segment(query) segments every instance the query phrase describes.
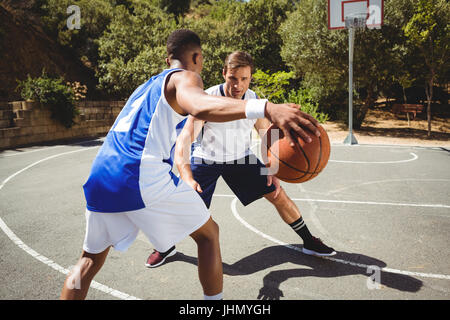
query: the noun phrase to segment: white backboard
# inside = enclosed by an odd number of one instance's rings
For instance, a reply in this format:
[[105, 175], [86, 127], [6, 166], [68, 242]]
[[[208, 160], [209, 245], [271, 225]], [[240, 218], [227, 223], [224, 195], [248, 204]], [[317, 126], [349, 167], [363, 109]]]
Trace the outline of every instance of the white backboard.
[[383, 23], [383, 12], [384, 0], [328, 0], [328, 29], [345, 29], [345, 17], [352, 14], [365, 13], [367, 14], [367, 19], [366, 26], [370, 28], [379, 28]]

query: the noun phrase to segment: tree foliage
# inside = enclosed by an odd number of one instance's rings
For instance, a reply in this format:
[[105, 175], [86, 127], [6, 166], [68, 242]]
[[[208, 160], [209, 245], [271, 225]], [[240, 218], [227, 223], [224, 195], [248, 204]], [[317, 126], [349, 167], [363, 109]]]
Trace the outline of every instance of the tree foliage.
[[[343, 110], [348, 103], [348, 30], [327, 30], [327, 5], [325, 1], [303, 0], [298, 6], [297, 10], [290, 14], [279, 30], [283, 43], [281, 54], [285, 62], [295, 71], [296, 75], [302, 78], [302, 85], [311, 89], [311, 93], [315, 101], [319, 102], [321, 108], [339, 114], [339, 110]], [[355, 40], [354, 63], [354, 112], [355, 128], [361, 124], [367, 111], [381, 95], [393, 95], [400, 81], [405, 85], [413, 85], [421, 72], [423, 63], [418, 60], [416, 49], [411, 50], [411, 46], [405, 37], [403, 28], [414, 14], [414, 0], [392, 0], [385, 2], [384, 25], [379, 29], [357, 31]]]
[[65, 84], [62, 78], [54, 78], [50, 77], [43, 71], [41, 76], [33, 79], [29, 74], [26, 80], [20, 81], [17, 89], [20, 90], [21, 97], [26, 100], [33, 100], [40, 103], [51, 111], [51, 117], [55, 119], [69, 129], [74, 123], [74, 119], [78, 112], [74, 103], [75, 98], [73, 89]]
[[[91, 64], [97, 75], [100, 89], [108, 93], [111, 98], [126, 98], [137, 86], [166, 67], [164, 60], [166, 53], [165, 47], [167, 36], [174, 30], [181, 27], [189, 28], [198, 33], [201, 38], [204, 58], [203, 77], [205, 88], [223, 82], [222, 71], [224, 59], [231, 51], [240, 50], [247, 51], [253, 56], [256, 69], [265, 70], [255, 74], [255, 90], [261, 90], [261, 80], [272, 82], [273, 87], [278, 85], [284, 92], [270, 98], [281, 100], [307, 94], [320, 110], [328, 113], [334, 118], [347, 119], [348, 89], [348, 32], [344, 30], [328, 30], [327, 25], [327, 2], [314, 0], [293, 1], [289, 0], [185, 0], [179, 1], [151, 0], [36, 0], [49, 35], [57, 39], [59, 43], [76, 52], [79, 58]], [[410, 101], [409, 91], [416, 87], [425, 88], [425, 83], [447, 83], [450, 72], [448, 67], [449, 5], [447, 0], [385, 0], [384, 13], [384, 25], [378, 30], [357, 31], [355, 42], [354, 65], [354, 123], [356, 128], [362, 122], [368, 109], [373, 106], [378, 97], [385, 96]], [[81, 30], [67, 30], [66, 23], [68, 16], [66, 9], [73, 3], [81, 8]], [[430, 82], [431, 70], [435, 79]], [[287, 80], [281, 75], [290, 75]]]
[[151, 3], [140, 1], [133, 4], [131, 13], [125, 6], [117, 6], [114, 11], [112, 21], [99, 40], [99, 55], [100, 59], [98, 75], [101, 88], [105, 89], [122, 97], [128, 96], [135, 88], [166, 67], [164, 60], [166, 56], [166, 41], [169, 34], [177, 28], [173, 17]]
[[414, 5], [414, 14], [403, 28], [404, 33], [413, 49], [420, 53], [420, 57], [426, 67], [426, 71], [423, 72], [423, 76], [417, 78], [423, 78], [425, 83], [425, 89], [427, 101], [428, 136], [431, 136], [431, 103], [433, 96], [433, 90], [434, 84], [439, 75], [444, 75], [448, 74], [449, 67], [448, 63], [449, 51], [450, 29], [449, 25], [450, 17], [450, 4], [444, 0], [419, 0]]
[[[110, 23], [112, 18], [113, 7], [117, 1], [111, 0], [107, 1], [103, 0], [44, 0], [41, 4], [40, 11], [42, 15], [41, 19], [47, 32], [58, 41], [61, 45], [69, 48], [75, 51], [82, 60], [94, 66], [97, 64], [98, 56], [98, 45], [96, 41], [99, 38]], [[80, 14], [81, 18], [80, 29], [69, 30], [67, 27], [67, 21], [68, 17], [67, 8], [71, 5], [77, 5], [80, 9]]]

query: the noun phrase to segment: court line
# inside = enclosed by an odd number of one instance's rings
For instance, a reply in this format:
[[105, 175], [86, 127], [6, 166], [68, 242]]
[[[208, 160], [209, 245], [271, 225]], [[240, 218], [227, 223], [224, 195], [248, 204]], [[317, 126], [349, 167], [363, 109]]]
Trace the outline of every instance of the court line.
[[15, 153], [0, 155], [0, 158], [5, 157], [10, 157], [14, 156], [23, 155], [40, 151], [45, 151], [63, 147], [74, 146], [83, 145], [81, 144], [86, 143], [100, 140], [103, 138], [100, 138], [102, 137], [90, 140], [85, 140], [83, 141], [70, 144], [57, 145], [44, 147], [38, 149], [27, 151], [16, 151]]
[[335, 203], [354, 204], [375, 205], [398, 206], [422, 207], [441, 208], [450, 208], [450, 205], [436, 204], [428, 204], [406, 203], [400, 203], [384, 202], [364, 201], [342, 200], [332, 200], [314, 199], [292, 198], [292, 200], [299, 201], [307, 201], [318, 202]]
[[369, 185], [382, 183], [399, 182], [405, 183], [406, 182], [449, 182], [450, 180], [448, 179], [424, 179], [408, 178], [405, 178], [401, 179], [389, 179], [370, 181], [356, 184], [344, 187], [339, 188], [332, 191], [327, 192], [328, 195], [342, 192], [342, 191], [357, 187]]
[[42, 148], [28, 151], [19, 152], [21, 151], [16, 151], [16, 153], [6, 154], [0, 156], [1, 157], [10, 157], [20, 155], [28, 154], [40, 151], [49, 150], [57, 148], [65, 147], [63, 145], [59, 145], [57, 146], [46, 147]]
[[[50, 259], [49, 259], [35, 251], [24, 243], [21, 239], [16, 236], [12, 230], [8, 227], [4, 221], [0, 217], [0, 227], [10, 239], [18, 246], [33, 257], [56, 270], [64, 274], [68, 274], [70, 270], [62, 267]], [[242, 219], [237, 212], [236, 207], [237, 198], [232, 195], [214, 195], [216, 196], [233, 197], [232, 206], [232, 210], [235, 217], [245, 226], [254, 232], [267, 239], [291, 249], [302, 252], [299, 248], [292, 246], [265, 234], [255, 228]], [[18, 171], [4, 180], [0, 186], [0, 191], [6, 183], [19, 174], [42, 162], [64, 155], [89, 150], [96, 147], [89, 147], [83, 149], [66, 152], [48, 157], [35, 162], [28, 166]], [[335, 200], [305, 199], [291, 199], [298, 201], [340, 202], [349, 203], [376, 204], [392, 205], [415, 206], [450, 207], [445, 205], [411, 204], [386, 203], [351, 201]], [[121, 299], [139, 299], [135, 297], [111, 288], [92, 280], [91, 287]], [[407, 275], [445, 279], [450, 279], [450, 276], [446, 275], [412, 272], [389, 268], [381, 268], [382, 271]], [[329, 257], [324, 257], [322, 258], [337, 262], [365, 268], [370, 267], [367, 265]]]
[[[40, 254], [27, 245], [9, 228], [0, 216], [0, 227], [3, 231], [9, 238], [16, 245], [34, 258], [52, 268], [57, 271], [67, 275], [70, 271], [48, 258]], [[86, 151], [96, 147], [87, 147], [89, 148], [80, 149], [72, 151], [62, 153], [50, 156], [35, 162], [20, 170], [11, 175], [3, 181], [0, 185], [0, 191], [6, 184], [6, 183], [16, 176], [25, 171], [45, 161], [61, 156], [78, 152]], [[127, 300], [141, 300], [138, 298], [109, 287], [93, 280], [90, 287], [93, 288], [120, 299]]]
[[[279, 240], [264, 233], [260, 231], [251, 225], [242, 218], [237, 211], [236, 204], [238, 200], [235, 196], [231, 203], [231, 209], [233, 214], [237, 220], [250, 230], [264, 238], [278, 244], [290, 249], [300, 252], [302, 252], [300, 248], [291, 245]], [[413, 276], [450, 280], [450, 275], [435, 274], [414, 272], [384, 267], [379, 269], [386, 272], [399, 274]], [[370, 266], [365, 264], [352, 262], [347, 260], [340, 259], [329, 257], [319, 257], [321, 258], [344, 264], [364, 268], [366, 269]]]
[[418, 159], [418, 156], [414, 153], [410, 152], [410, 155], [412, 155], [412, 158], [404, 160], [388, 161], [357, 161], [337, 160], [331, 160], [330, 158], [329, 162], [342, 163], [362, 164], [385, 164], [400, 163], [404, 163], [414, 161]]
[[[296, 198], [291, 198], [291, 200], [298, 201], [324, 202], [325, 203], [336, 203], [353, 204], [376, 205], [399, 206], [405, 206], [420, 207], [443, 208], [450, 208], [450, 205], [436, 204], [425, 204], [403, 203], [396, 203], [384, 202], [364, 201], [342, 200], [332, 200], [318, 199]], [[227, 195], [213, 194], [213, 196], [220, 197], [230, 197], [234, 198], [234, 195]]]
[[[337, 160], [329, 159], [328, 162], [340, 163], [361, 164], [387, 164], [400, 163], [404, 163], [414, 161], [418, 159], [418, 157], [415, 153], [411, 152], [408, 154], [412, 155], [412, 158], [404, 160], [386, 161], [359, 161], [341, 160]], [[253, 145], [249, 148], [252, 149], [262, 143], [260, 142], [262, 141], [254, 139], [253, 141], [255, 141]], [[261, 152], [258, 148], [256, 156], [260, 155]]]

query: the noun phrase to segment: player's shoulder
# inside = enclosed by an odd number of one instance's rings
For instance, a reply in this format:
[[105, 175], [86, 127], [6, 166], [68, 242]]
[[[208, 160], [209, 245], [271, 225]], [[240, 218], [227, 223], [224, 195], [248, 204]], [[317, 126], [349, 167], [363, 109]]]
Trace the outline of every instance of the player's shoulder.
[[251, 89], [247, 89], [246, 93], [245, 94], [245, 98], [248, 99], [259, 99], [259, 96], [252, 90]]
[[203, 85], [202, 79], [201, 79], [200, 75], [195, 72], [194, 72], [187, 70], [175, 68], [174, 69], [170, 74], [169, 78], [166, 83], [168, 88], [170, 87], [187, 86], [195, 86], [202, 87]]
[[206, 93], [210, 95], [220, 95], [220, 88], [221, 84], [219, 84], [208, 88], [208, 89], [205, 90]]

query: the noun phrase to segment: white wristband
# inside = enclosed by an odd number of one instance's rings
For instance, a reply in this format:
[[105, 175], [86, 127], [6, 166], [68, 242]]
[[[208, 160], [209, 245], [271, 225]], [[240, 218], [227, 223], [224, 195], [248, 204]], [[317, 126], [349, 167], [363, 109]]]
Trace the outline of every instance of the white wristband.
[[265, 116], [265, 107], [268, 100], [266, 99], [249, 99], [247, 102], [245, 111], [247, 120], [248, 119], [253, 119], [264, 118]]

